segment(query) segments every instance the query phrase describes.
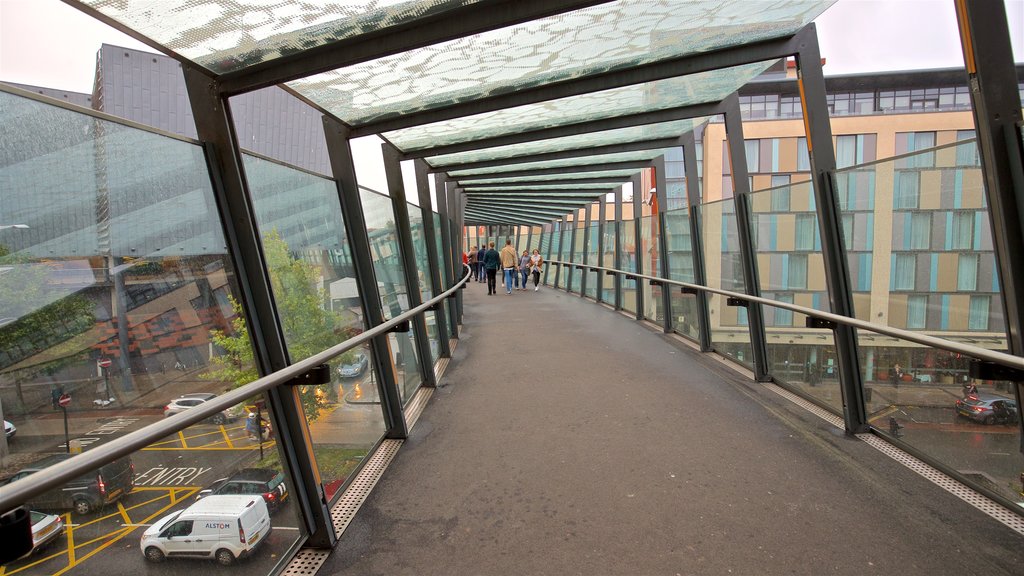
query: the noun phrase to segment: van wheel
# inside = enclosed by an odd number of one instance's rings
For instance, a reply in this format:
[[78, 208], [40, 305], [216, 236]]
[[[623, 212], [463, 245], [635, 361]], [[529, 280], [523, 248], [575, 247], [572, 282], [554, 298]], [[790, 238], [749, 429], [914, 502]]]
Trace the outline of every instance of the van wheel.
[[145, 556], [147, 560], [155, 563], [159, 563], [165, 561], [165, 556], [163, 552], [159, 549], [155, 547], [148, 547], [145, 551]]
[[225, 417], [221, 414], [217, 414], [212, 417], [212, 423], [218, 425], [224, 424], [225, 422]]
[[73, 502], [73, 507], [75, 512], [79, 514], [88, 514], [92, 509], [92, 505], [88, 500], [84, 499], [78, 499]]
[[216, 553], [216, 559], [220, 565], [230, 565], [235, 562], [235, 557], [229, 550], [225, 549], [219, 549]]

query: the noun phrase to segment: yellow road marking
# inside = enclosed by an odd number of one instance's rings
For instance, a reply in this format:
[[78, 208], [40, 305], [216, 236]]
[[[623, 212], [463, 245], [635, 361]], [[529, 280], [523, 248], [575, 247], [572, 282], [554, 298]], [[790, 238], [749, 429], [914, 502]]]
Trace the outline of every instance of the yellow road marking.
[[76, 561], [73, 534], [73, 529], [71, 521], [71, 515], [70, 512], [65, 514], [65, 523], [66, 529], [65, 531], [67, 539], [67, 547], [69, 562], [69, 566], [74, 564]]
[[[239, 447], [202, 446], [183, 448], [178, 447], [160, 448], [149, 447], [141, 449], [148, 451], [181, 451], [185, 450], [192, 451], [201, 451], [205, 450], [218, 451], [247, 450], [259, 450], [259, 444], [255, 444], [251, 446]], [[274, 440], [263, 443], [264, 449], [272, 447], [276, 444], [276, 440]]]
[[187, 449], [188, 447], [185, 436], [184, 435], [182, 431], [179, 431], [178, 434], [183, 448]]
[[229, 436], [228, 435], [227, 431], [223, 425], [222, 426], [221, 424], [220, 429], [223, 435], [224, 439], [228, 446], [229, 447], [233, 448], [234, 446]]
[[124, 520], [126, 524], [132, 524], [131, 518], [129, 516], [126, 510], [120, 501], [117, 504], [118, 509]]
[[889, 407], [880, 412], [876, 415], [869, 418], [869, 423], [879, 419], [889, 415], [899, 410], [899, 408], [895, 406], [889, 406]]

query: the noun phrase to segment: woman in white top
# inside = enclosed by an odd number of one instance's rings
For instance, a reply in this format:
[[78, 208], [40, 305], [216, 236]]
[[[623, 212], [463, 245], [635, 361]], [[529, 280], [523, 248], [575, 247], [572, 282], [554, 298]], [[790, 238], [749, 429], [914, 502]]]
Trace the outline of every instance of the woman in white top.
[[530, 255], [530, 270], [533, 276], [533, 280], [536, 292], [539, 288], [539, 281], [541, 270], [543, 263], [543, 258], [540, 256], [539, 249], [534, 249], [531, 257]]

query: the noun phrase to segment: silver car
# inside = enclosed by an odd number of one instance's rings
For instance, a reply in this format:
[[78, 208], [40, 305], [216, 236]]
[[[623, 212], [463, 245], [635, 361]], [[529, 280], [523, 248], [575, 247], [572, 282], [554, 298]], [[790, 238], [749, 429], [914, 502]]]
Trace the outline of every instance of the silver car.
[[[211, 393], [192, 393], [180, 396], [170, 401], [165, 407], [163, 411], [164, 416], [167, 417], [195, 407], [211, 400], [218, 395]], [[209, 421], [215, 424], [222, 424], [234, 420], [237, 416], [233, 410], [224, 410], [212, 416]]]

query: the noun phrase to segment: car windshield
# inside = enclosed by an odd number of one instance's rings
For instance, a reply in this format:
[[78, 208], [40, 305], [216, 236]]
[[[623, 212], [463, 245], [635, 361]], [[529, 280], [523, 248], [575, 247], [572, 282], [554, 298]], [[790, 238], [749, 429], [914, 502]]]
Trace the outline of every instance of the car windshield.
[[37, 511], [30, 511], [31, 518], [31, 522], [33, 525], [41, 522], [46, 519], [48, 515]]
[[182, 511], [178, 511], [168, 516], [158, 527], [158, 531], [161, 531], [171, 524], [171, 523], [175, 521]]

